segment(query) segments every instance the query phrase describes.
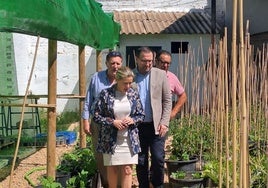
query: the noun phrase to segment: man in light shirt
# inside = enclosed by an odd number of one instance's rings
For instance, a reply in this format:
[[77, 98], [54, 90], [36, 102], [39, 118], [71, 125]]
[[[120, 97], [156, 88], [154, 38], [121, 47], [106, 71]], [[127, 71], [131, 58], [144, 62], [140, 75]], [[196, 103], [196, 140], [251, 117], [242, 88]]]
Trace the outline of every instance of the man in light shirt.
[[176, 75], [171, 72], [168, 70], [171, 64], [172, 60], [171, 53], [165, 50], [162, 50], [158, 52], [156, 56], [156, 67], [165, 71], [166, 71], [168, 80], [170, 85], [171, 92], [172, 94], [177, 96], [177, 100], [174, 105], [171, 112], [170, 119], [174, 119], [183, 106], [187, 100], [187, 96], [183, 86], [182, 85]]

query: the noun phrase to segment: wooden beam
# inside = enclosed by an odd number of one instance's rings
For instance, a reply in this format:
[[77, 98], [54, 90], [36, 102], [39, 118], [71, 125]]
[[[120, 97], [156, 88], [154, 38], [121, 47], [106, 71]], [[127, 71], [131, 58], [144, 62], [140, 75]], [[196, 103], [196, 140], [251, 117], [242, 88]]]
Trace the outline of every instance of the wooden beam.
[[[56, 151], [55, 153], [56, 147], [56, 108], [48, 108], [47, 114], [48, 118], [48, 126], [47, 147], [47, 177], [52, 177], [55, 181], [56, 167]], [[48, 49], [48, 104], [56, 104], [57, 79], [57, 41], [51, 40], [49, 40]]]
[[[33, 107], [48, 108], [55, 108], [56, 106], [56, 104], [25, 104], [25, 107]], [[23, 105], [24, 104], [16, 103], [0, 103], [0, 106], [5, 106], [9, 107], [7, 106], [14, 107], [22, 107]]]
[[[85, 95], [68, 94], [67, 94], [59, 94], [55, 96], [58, 98], [63, 98], [72, 99], [79, 98], [77, 99], [81, 98], [85, 98]], [[24, 97], [24, 95], [0, 95], [0, 99], [9, 100], [14, 99], [12, 100], [17, 99], [23, 99]], [[27, 98], [29, 99], [33, 99], [48, 98], [48, 95], [28, 95]]]

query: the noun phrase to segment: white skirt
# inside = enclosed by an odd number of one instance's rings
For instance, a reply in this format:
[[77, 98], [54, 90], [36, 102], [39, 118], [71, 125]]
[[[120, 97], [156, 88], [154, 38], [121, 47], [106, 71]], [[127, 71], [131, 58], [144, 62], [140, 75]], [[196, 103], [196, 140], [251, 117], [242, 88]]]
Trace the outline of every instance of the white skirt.
[[125, 130], [119, 130], [117, 136], [117, 141], [115, 151], [115, 153], [111, 155], [112, 154], [103, 154], [104, 166], [122, 165], [133, 164], [137, 164], [138, 162], [138, 155], [133, 155], [131, 154], [130, 141], [128, 135], [127, 129], [123, 129]]

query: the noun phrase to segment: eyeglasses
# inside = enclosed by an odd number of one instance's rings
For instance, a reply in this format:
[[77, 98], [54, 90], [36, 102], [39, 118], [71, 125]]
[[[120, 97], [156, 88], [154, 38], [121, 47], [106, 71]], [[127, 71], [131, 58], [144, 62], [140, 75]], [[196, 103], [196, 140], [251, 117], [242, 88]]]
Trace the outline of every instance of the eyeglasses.
[[137, 58], [143, 63], [149, 63], [153, 62], [153, 60], [149, 60]]
[[170, 66], [171, 62], [164, 61], [158, 60], [162, 65], [168, 64], [166, 65], [169, 66]]
[[118, 57], [122, 58], [122, 54], [120, 52], [116, 51], [111, 51], [107, 54], [106, 59], [107, 62], [111, 57]]

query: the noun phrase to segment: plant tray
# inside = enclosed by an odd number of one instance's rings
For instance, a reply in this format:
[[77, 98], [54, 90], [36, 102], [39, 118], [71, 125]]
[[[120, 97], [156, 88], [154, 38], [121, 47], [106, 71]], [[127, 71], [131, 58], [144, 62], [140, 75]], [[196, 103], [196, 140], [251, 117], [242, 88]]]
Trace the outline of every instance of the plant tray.
[[[19, 149], [18, 155], [16, 161], [21, 160], [31, 155], [36, 152], [36, 149], [34, 148], [30, 148], [30, 147], [26, 149]], [[8, 163], [11, 164], [14, 157], [14, 154], [9, 154], [5, 155], [0, 155], [0, 160], [8, 160]]]

